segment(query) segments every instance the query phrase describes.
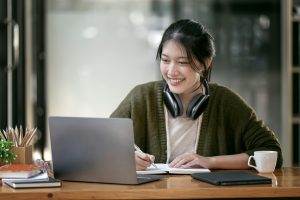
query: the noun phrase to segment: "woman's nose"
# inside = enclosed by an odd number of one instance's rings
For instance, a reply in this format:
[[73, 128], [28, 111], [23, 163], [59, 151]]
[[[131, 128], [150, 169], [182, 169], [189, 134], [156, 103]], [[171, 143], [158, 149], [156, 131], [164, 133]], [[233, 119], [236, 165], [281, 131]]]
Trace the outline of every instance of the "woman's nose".
[[176, 63], [172, 62], [169, 64], [168, 70], [168, 74], [173, 75], [179, 74], [178, 73], [178, 69]]

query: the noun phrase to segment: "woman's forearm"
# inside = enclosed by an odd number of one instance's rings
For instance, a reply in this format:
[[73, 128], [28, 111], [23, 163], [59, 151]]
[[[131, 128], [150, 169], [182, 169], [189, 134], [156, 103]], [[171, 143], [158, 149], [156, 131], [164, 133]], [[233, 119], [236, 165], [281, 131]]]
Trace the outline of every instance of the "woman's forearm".
[[226, 155], [210, 157], [210, 169], [249, 169], [248, 162], [248, 158], [249, 158], [248, 154], [244, 153], [240, 153], [242, 154]]

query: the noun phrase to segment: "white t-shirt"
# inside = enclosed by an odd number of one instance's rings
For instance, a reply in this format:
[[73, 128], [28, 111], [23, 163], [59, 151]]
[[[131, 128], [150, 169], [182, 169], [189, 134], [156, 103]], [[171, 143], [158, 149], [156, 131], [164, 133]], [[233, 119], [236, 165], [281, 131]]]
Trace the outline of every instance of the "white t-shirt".
[[182, 117], [180, 116], [174, 119], [167, 109], [164, 105], [166, 122], [167, 144], [167, 163], [169, 163], [173, 161], [176, 157], [184, 153], [189, 152], [193, 152], [195, 153], [197, 148], [199, 135], [200, 135], [200, 130], [202, 119], [202, 113], [199, 118], [195, 120], [193, 120], [187, 117]]

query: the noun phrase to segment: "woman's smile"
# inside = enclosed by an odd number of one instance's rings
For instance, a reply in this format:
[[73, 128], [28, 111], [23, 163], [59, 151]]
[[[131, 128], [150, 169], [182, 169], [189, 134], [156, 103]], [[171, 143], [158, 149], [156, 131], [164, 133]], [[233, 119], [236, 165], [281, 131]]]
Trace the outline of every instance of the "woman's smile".
[[177, 86], [181, 84], [185, 79], [183, 78], [172, 78], [168, 77], [168, 84], [173, 86]]

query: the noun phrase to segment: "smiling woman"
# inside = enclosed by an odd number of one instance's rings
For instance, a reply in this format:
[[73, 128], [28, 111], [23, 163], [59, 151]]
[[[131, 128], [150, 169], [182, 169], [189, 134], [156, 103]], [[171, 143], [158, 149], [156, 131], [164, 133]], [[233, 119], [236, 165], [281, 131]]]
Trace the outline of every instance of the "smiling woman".
[[[202, 88], [200, 86], [200, 78], [199, 74], [195, 72], [192, 68], [186, 53], [184, 49], [179, 43], [175, 41], [171, 40], [165, 43], [164, 48], [161, 55], [160, 67], [162, 74], [164, 78], [168, 83], [170, 91], [174, 93], [182, 94], [182, 98], [189, 98], [184, 96], [185, 93], [192, 96], [197, 93], [202, 92]], [[204, 67], [199, 64], [199, 71], [203, 71]], [[185, 77], [193, 77], [188, 79]]]
[[[256, 116], [255, 112], [237, 93], [226, 87], [216, 83], [209, 82], [207, 71], [211, 68], [211, 63], [215, 54], [215, 50], [213, 38], [203, 25], [190, 19], [182, 19], [171, 24], [165, 31], [157, 52], [157, 57], [160, 61], [160, 68], [163, 80], [150, 82], [134, 87], [111, 115], [111, 117], [132, 118], [136, 143], [146, 153], [136, 152], [136, 170], [146, 170], [154, 161], [154, 157], [157, 162], [167, 163], [170, 167], [179, 168], [239, 169], [248, 169], [248, 159], [255, 151], [264, 150], [272, 150], [278, 152], [277, 168], [281, 167], [283, 159], [279, 142], [272, 131], [260, 120]], [[201, 112], [196, 111], [197, 115], [190, 115], [195, 110], [201, 110]], [[182, 110], [178, 112], [173, 110]]]

